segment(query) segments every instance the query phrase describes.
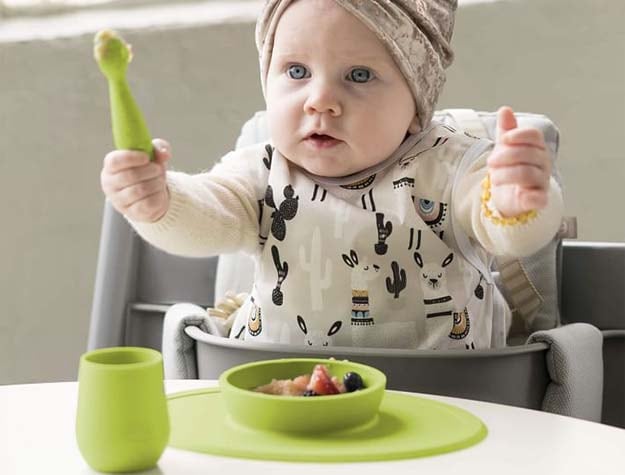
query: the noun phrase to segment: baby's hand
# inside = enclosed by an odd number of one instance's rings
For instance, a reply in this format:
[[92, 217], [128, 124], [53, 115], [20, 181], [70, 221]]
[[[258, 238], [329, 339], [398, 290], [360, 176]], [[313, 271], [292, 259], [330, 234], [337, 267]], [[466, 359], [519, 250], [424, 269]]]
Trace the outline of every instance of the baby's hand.
[[497, 138], [495, 147], [487, 161], [488, 171], [491, 182], [491, 194], [493, 202], [496, 208], [503, 217], [514, 217], [532, 210], [542, 209], [547, 206], [551, 172], [551, 163], [542, 132], [535, 128], [518, 128], [516, 119], [511, 108], [502, 106], [498, 111], [497, 120]]
[[153, 222], [158, 220], [167, 212], [169, 205], [169, 194], [166, 183], [166, 164], [171, 156], [170, 145], [166, 141], [159, 139], [152, 140], [155, 154], [155, 160], [151, 162], [147, 154], [139, 151], [121, 150], [112, 151], [105, 156], [101, 177], [101, 188], [115, 209], [132, 220], [139, 222]]

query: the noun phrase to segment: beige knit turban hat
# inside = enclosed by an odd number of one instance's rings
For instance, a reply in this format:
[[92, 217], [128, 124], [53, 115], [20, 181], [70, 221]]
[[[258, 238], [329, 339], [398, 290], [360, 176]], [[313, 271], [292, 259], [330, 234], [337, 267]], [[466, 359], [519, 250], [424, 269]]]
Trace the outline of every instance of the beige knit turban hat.
[[[453, 61], [453, 54], [450, 44], [454, 23], [457, 0], [334, 0], [342, 7], [368, 26], [386, 46], [405, 77], [414, 96], [419, 124], [423, 130], [431, 120], [436, 102], [445, 80], [445, 70]], [[260, 56], [260, 70], [263, 93], [266, 89], [266, 80], [271, 58], [276, 28], [280, 18], [285, 10], [294, 0], [267, 0], [256, 26], [256, 43]]]

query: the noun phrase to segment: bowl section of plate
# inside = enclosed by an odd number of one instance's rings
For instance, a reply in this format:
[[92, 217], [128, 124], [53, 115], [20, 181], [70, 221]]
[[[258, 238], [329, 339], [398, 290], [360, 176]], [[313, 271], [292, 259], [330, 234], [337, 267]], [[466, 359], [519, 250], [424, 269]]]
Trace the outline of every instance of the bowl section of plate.
[[[386, 376], [380, 371], [370, 366], [345, 360], [319, 359], [280, 359], [250, 363], [234, 367], [221, 374], [219, 384], [228, 414], [235, 423], [255, 429], [299, 433], [319, 433], [347, 429], [370, 422], [376, 415], [383, 397], [386, 384]], [[355, 372], [361, 376], [364, 384], [364, 389], [348, 393], [310, 397], [273, 395], [257, 392], [253, 389], [271, 382], [274, 379], [291, 379], [304, 374], [310, 374], [317, 363], [326, 365], [330, 374], [342, 380], [346, 373]]]

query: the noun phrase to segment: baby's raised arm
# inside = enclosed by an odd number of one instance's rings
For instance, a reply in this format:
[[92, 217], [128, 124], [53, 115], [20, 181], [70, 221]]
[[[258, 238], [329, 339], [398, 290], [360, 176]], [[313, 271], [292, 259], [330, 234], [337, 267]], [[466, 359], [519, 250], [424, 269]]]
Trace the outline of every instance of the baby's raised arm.
[[170, 157], [170, 145], [161, 139], [153, 142], [142, 114], [135, 102], [126, 79], [127, 67], [132, 58], [131, 47], [113, 31], [103, 30], [96, 35], [94, 42], [94, 56], [102, 72], [108, 81], [111, 112], [111, 122], [115, 146], [119, 149], [106, 155], [101, 174], [101, 187], [107, 197], [117, 211], [138, 222], [155, 222], [168, 211], [169, 199], [165, 176], [165, 165]]
[[560, 188], [551, 174], [551, 163], [542, 133], [535, 128], [518, 128], [511, 108], [503, 107], [498, 112], [498, 137], [494, 148], [475, 161], [460, 181], [456, 193], [463, 198], [454, 204], [454, 216], [460, 221], [466, 233], [477, 241], [492, 255], [520, 257], [532, 254], [545, 245], [556, 234], [561, 222], [563, 210], [563, 201]]
[[259, 244], [259, 221], [268, 170], [265, 164], [267, 151], [265, 143], [224, 156], [211, 171], [192, 175], [180, 172], [166, 171], [166, 165], [171, 156], [170, 143], [160, 139], [152, 140], [143, 116], [131, 93], [126, 77], [126, 69], [132, 56], [130, 46], [114, 32], [106, 30], [96, 34], [94, 56], [102, 72], [108, 80], [113, 137], [116, 149], [105, 156], [101, 176], [101, 188], [115, 209], [125, 216], [138, 234], [153, 245], [169, 253], [190, 256], [205, 256], [240, 250], [254, 252]]

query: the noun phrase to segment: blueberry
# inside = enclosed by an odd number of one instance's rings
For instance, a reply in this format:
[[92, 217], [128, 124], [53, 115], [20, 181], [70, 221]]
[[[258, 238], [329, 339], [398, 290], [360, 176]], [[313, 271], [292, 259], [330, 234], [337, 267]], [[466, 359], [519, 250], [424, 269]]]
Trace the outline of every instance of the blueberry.
[[349, 372], [344, 375], [343, 382], [347, 392], [351, 392], [362, 389], [364, 388], [364, 384], [361, 377], [358, 373], [354, 372]]
[[303, 396], [308, 397], [317, 396], [317, 394], [311, 389], [307, 389], [303, 394]]

